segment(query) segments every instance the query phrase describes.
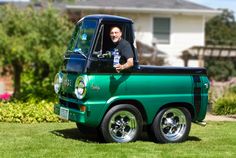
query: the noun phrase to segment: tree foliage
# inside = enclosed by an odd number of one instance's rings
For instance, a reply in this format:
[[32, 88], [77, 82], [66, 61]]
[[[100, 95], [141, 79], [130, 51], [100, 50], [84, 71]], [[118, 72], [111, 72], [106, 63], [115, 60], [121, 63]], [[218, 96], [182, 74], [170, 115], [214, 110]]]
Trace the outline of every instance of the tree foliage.
[[14, 82], [14, 92], [15, 96], [20, 96], [20, 93], [25, 93], [38, 95], [37, 92], [47, 95], [47, 91], [52, 88], [52, 80], [61, 63], [63, 54], [71, 32], [71, 23], [68, 21], [66, 16], [51, 7], [40, 9], [35, 9], [30, 7], [23, 9], [19, 9], [12, 6], [9, 5], [0, 7], [0, 60], [1, 66], [9, 66], [13, 70]]
[[[210, 45], [223, 46], [221, 47], [227, 46], [228, 48], [236, 46], [236, 24], [234, 15], [232, 11], [226, 10], [222, 10], [222, 14], [219, 15], [212, 19], [206, 23], [206, 45]], [[223, 81], [228, 80], [230, 76], [235, 76], [236, 72], [235, 70], [236, 66], [235, 62], [230, 59], [220, 59], [212, 58], [206, 60], [206, 69], [207, 67], [209, 77], [219, 81]]]
[[222, 9], [222, 14], [219, 15], [212, 19], [206, 23], [206, 44], [226, 45], [236, 45], [236, 25], [235, 18], [233, 12], [226, 9], [224, 9], [223, 11]]
[[229, 60], [229, 61], [221, 59], [208, 59], [205, 65], [208, 71], [208, 76], [213, 79], [217, 81], [227, 81], [230, 77], [235, 75], [235, 66], [234, 62]]

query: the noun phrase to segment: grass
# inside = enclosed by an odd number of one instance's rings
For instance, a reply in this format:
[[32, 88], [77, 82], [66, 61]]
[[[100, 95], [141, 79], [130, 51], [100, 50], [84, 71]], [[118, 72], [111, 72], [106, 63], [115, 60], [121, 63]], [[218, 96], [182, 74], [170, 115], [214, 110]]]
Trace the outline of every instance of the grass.
[[96, 136], [86, 137], [78, 132], [74, 123], [51, 123], [29, 124], [4, 123], [0, 123], [0, 158], [28, 157], [26, 158], [35, 157], [54, 157], [58, 158], [65, 157], [78, 157], [82, 158], [87, 157], [99, 157], [106, 158], [104, 157], [115, 158], [133, 158], [140, 157], [144, 158], [161, 157], [229, 157], [236, 157], [236, 122], [211, 122], [205, 127], [201, 127], [193, 124], [189, 138], [186, 142], [178, 144], [157, 144], [148, 139], [148, 137], [144, 135], [141, 139], [133, 143], [119, 144], [115, 143], [107, 144], [99, 142], [99, 140]]

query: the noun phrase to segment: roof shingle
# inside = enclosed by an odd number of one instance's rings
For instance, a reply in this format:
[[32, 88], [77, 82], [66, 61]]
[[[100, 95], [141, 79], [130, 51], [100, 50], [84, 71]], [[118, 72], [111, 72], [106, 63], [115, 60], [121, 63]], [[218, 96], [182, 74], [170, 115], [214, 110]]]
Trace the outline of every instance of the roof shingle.
[[201, 10], [213, 10], [213, 9], [208, 7], [191, 2], [184, 0], [85, 0], [77, 0], [75, 4], [75, 5], [84, 6], [104, 7], [115, 7], [113, 8], [119, 7], [140, 8], [161, 9], [182, 9]]

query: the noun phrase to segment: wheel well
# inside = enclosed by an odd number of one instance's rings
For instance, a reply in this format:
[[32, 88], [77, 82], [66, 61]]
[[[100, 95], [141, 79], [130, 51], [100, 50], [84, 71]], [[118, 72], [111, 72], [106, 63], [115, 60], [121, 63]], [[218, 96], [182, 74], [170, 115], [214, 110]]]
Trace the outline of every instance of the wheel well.
[[145, 110], [143, 106], [139, 101], [133, 100], [118, 100], [120, 101], [116, 101], [112, 103], [106, 111], [106, 113], [113, 107], [119, 104], [129, 104], [137, 108], [140, 112], [142, 116], [144, 123], [148, 122], [147, 121], [147, 115]]
[[175, 103], [170, 103], [163, 106], [161, 106], [161, 108], [157, 111], [157, 115], [162, 109], [166, 108], [171, 107], [183, 107], [187, 109], [190, 113], [192, 121], [195, 117], [195, 114], [193, 106], [191, 104], [183, 102], [177, 102]]

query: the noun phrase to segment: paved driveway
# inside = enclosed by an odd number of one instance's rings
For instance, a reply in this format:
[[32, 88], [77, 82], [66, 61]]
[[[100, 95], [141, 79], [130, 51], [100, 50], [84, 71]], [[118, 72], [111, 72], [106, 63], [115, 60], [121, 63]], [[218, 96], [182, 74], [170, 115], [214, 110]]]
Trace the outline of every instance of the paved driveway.
[[221, 115], [213, 115], [209, 113], [207, 113], [205, 120], [206, 121], [236, 121], [236, 115], [225, 115], [227, 116]]

